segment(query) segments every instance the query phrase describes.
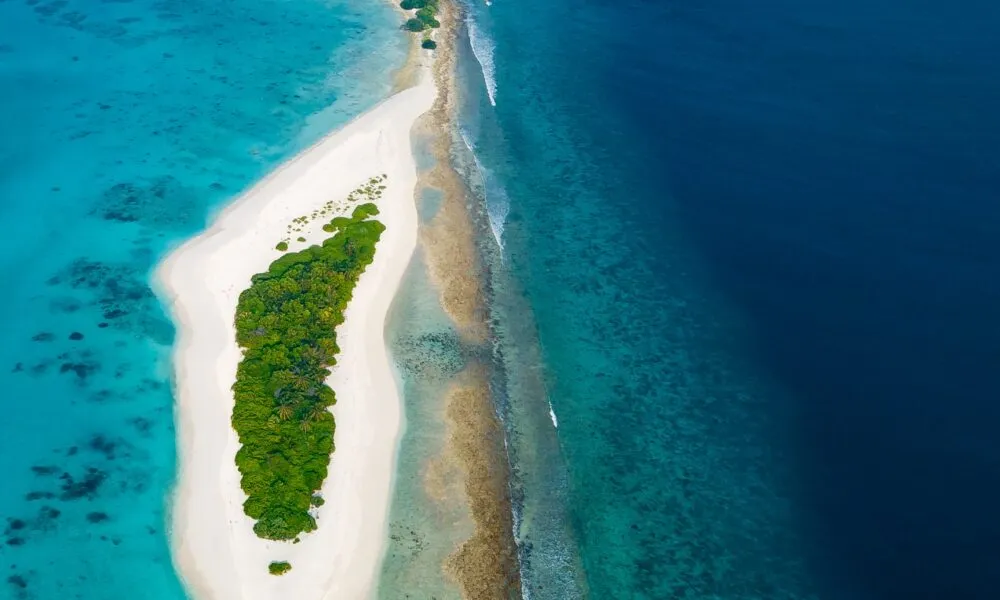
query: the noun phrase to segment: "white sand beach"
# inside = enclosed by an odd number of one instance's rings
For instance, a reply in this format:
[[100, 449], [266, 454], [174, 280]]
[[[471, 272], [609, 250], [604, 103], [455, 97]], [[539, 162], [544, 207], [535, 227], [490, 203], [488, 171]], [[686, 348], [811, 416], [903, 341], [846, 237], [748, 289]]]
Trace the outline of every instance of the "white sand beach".
[[[178, 248], [158, 267], [157, 284], [179, 330], [174, 358], [180, 462], [177, 486], [172, 506], [174, 559], [191, 595], [198, 600], [355, 600], [372, 596], [388, 534], [388, 517], [397, 446], [402, 424], [401, 401], [383, 337], [386, 314], [417, 242], [417, 216], [414, 198], [416, 171], [409, 135], [416, 117], [430, 109], [437, 92], [427, 65], [422, 66], [420, 83], [395, 95], [281, 167], [222, 212], [207, 231]], [[378, 218], [387, 228], [377, 246], [374, 261], [362, 275], [338, 331], [339, 359], [328, 382], [337, 394], [335, 450], [321, 493], [326, 503], [317, 510], [318, 530], [302, 536], [298, 544], [268, 541], [257, 538], [241, 507], [245, 499], [233, 459], [240, 445], [230, 422], [236, 367], [241, 357], [233, 324], [238, 295], [250, 285], [250, 279], [281, 255], [275, 243], [288, 238], [287, 227], [297, 217], [310, 214], [332, 200], [347, 214], [352, 207], [343, 202], [350, 192], [373, 176], [385, 173], [388, 177]], [[291, 236], [291, 252], [330, 236], [322, 231], [323, 219], [316, 219]], [[267, 573], [270, 561], [290, 561], [293, 570], [279, 577]]]

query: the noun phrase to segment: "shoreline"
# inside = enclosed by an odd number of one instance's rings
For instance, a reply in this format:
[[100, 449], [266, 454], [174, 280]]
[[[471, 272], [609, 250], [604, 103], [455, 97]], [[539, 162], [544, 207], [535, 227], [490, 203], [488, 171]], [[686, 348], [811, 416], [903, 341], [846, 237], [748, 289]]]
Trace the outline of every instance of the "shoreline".
[[[402, 430], [402, 402], [384, 339], [385, 317], [417, 243], [417, 217], [414, 196], [417, 174], [409, 136], [415, 120], [431, 107], [438, 92], [426, 58], [420, 56], [419, 83], [392, 96], [290, 160], [217, 214], [209, 228], [171, 252], [157, 267], [154, 284], [178, 331], [174, 355], [175, 416], [178, 439], [178, 476], [170, 506], [173, 561], [191, 596], [200, 600], [292, 598], [299, 600], [370, 597], [376, 588], [379, 567], [388, 541], [388, 520], [397, 449]], [[387, 228], [376, 248], [374, 261], [360, 278], [337, 333], [341, 350], [327, 382], [337, 393], [339, 401], [332, 409], [337, 425], [329, 473], [320, 491], [326, 503], [316, 510], [319, 527], [296, 544], [259, 539], [252, 531], [253, 521], [243, 513], [244, 494], [234, 459], [239, 443], [230, 423], [233, 396], [230, 389], [241, 354], [236, 342], [234, 322], [237, 296], [250, 285], [250, 279], [282, 254], [274, 245], [288, 236], [287, 228], [296, 217], [310, 214], [332, 199], [342, 215], [354, 208], [343, 201], [358, 184], [382, 172], [389, 175], [378, 218]], [[308, 242], [291, 242], [292, 252], [330, 236], [321, 230], [324, 220], [313, 220], [295, 234]], [[269, 561], [290, 561], [293, 570], [281, 577], [268, 574]]]
[[[444, 576], [456, 586], [464, 600], [509, 600], [522, 598], [516, 543], [513, 534], [513, 516], [509, 483], [511, 478], [502, 425], [496, 413], [489, 389], [488, 366], [472, 358], [450, 383], [441, 401], [446, 430], [444, 448], [432, 461], [443, 484], [460, 488], [473, 532], [451, 549], [441, 566]], [[438, 302], [455, 327], [462, 344], [486, 354], [491, 343], [484, 263], [476, 239], [478, 226], [470, 200], [472, 193], [452, 162], [452, 136], [457, 117], [457, 20], [461, 18], [461, 9], [449, 2], [441, 18], [442, 26], [433, 70], [439, 92], [433, 108], [421, 118], [419, 126], [433, 137], [429, 145], [436, 165], [420, 177], [419, 186], [439, 190], [443, 198], [435, 216], [420, 227], [420, 241], [430, 280], [438, 295]]]

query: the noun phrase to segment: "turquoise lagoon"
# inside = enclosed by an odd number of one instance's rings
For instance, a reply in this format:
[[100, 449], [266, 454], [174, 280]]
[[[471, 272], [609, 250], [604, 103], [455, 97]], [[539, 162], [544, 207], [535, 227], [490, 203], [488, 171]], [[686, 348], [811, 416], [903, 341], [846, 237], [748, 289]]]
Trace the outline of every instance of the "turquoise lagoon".
[[0, 269], [4, 283], [1, 360], [5, 418], [0, 421], [0, 528], [0, 598], [179, 599], [185, 596], [170, 560], [167, 505], [176, 468], [169, 356], [175, 331], [150, 287], [151, 270], [169, 248], [199, 231], [216, 211], [275, 166], [390, 93], [390, 73], [405, 60], [406, 42], [390, 4], [344, 1], [191, 1], [6, 0], [0, 3]]

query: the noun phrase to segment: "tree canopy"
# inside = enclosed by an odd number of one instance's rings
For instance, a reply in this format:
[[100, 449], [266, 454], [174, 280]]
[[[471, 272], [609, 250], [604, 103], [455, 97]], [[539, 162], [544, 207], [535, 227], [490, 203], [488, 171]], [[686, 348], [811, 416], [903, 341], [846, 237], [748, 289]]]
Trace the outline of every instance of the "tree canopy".
[[[375, 247], [385, 226], [369, 218], [379, 213], [374, 203], [358, 205], [350, 218], [335, 218], [331, 225], [334, 235], [321, 244], [283, 255], [272, 263], [267, 272], [253, 276], [250, 287], [240, 295], [235, 318], [237, 342], [244, 352], [233, 388], [235, 402], [231, 421], [242, 445], [236, 456], [236, 464], [242, 476], [241, 484], [248, 497], [244, 505], [244, 512], [256, 521], [254, 531], [259, 537], [287, 541], [318, 526], [309, 508], [322, 502], [314, 497], [324, 481], [334, 446], [335, 422], [329, 409], [337, 401], [334, 392], [324, 383], [337, 359], [336, 327], [344, 321], [344, 312], [360, 276], [374, 258]], [[371, 201], [381, 196], [385, 176], [373, 178], [359, 191]]]

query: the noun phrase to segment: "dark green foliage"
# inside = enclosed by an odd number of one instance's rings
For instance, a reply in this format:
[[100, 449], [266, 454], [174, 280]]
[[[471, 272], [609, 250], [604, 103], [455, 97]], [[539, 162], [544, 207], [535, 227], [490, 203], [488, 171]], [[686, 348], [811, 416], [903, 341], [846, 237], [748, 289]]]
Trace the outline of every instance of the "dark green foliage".
[[400, 7], [405, 10], [419, 9], [427, 6], [427, 0], [404, 0], [400, 3]]
[[322, 497], [318, 495], [314, 495], [311, 500], [311, 502], [312, 506], [319, 507], [324, 505], [325, 501]]
[[291, 570], [291, 566], [289, 562], [285, 561], [276, 561], [270, 563], [268, 569], [270, 574], [275, 575], [282, 575], [286, 573]]
[[421, 48], [432, 50], [436, 49], [437, 46], [435, 41], [428, 38], [423, 40], [421, 44]]
[[423, 21], [417, 18], [409, 18], [404, 25], [405, 29], [412, 32], [419, 32], [425, 30], [425, 25]]
[[306, 240], [306, 238], [301, 236], [297, 238], [298, 243], [299, 242], [305, 242]]
[[276, 249], [283, 252], [288, 250], [288, 243], [284, 241], [280, 241], [276, 246]]
[[235, 458], [242, 477], [241, 484], [249, 499], [244, 503], [245, 513], [256, 521], [254, 532], [263, 539], [290, 540], [317, 527], [309, 512], [315, 494], [327, 475], [335, 426], [329, 407], [335, 403], [335, 393], [324, 383], [338, 351], [335, 328], [344, 321], [343, 314], [359, 276], [371, 262], [384, 225], [368, 218], [378, 212], [372, 204], [356, 207], [352, 217], [337, 220], [335, 235], [316, 246], [282, 256], [271, 264], [267, 272], [253, 276], [250, 287], [240, 295], [235, 321], [237, 340], [244, 352], [233, 388], [235, 399], [232, 422], [242, 445]]

